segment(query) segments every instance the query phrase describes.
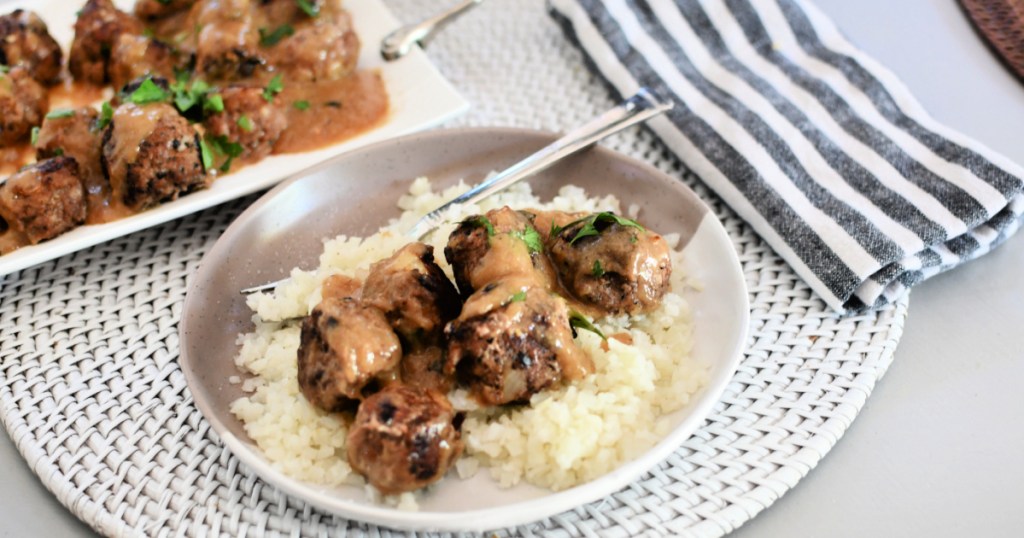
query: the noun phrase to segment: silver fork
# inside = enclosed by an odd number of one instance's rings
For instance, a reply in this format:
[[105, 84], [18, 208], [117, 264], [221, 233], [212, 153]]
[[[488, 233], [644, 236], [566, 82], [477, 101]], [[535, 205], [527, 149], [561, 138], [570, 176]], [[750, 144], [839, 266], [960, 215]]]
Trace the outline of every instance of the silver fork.
[[413, 46], [418, 44], [424, 46], [437, 32], [474, 7], [480, 4], [484, 0], [467, 0], [444, 12], [418, 23], [403, 26], [388, 34], [381, 43], [381, 56], [389, 62], [400, 58], [409, 53]]
[[[579, 151], [610, 135], [667, 111], [673, 107], [672, 102], [665, 100], [647, 88], [641, 88], [638, 92], [618, 105], [568, 133], [554, 142], [484, 181], [472, 189], [426, 214], [405, 235], [412, 240], [419, 240], [442, 224], [444, 212], [453, 205], [474, 203], [504, 189], [521, 180], [549, 167], [563, 158]], [[286, 279], [243, 289], [243, 295], [272, 290], [290, 279]]]

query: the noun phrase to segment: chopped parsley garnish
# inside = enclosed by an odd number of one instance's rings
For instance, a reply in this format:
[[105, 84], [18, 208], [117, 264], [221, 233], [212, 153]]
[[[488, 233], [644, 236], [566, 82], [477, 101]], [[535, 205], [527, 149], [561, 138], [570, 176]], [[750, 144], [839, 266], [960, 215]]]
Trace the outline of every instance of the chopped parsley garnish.
[[604, 275], [605, 271], [601, 264], [600, 260], [595, 260], [593, 264], [592, 270], [591, 274], [595, 277], [600, 277]]
[[40, 127], [36, 126], [34, 126], [31, 131], [31, 145], [35, 147], [38, 141], [40, 131]]
[[540, 235], [534, 227], [528, 226], [522, 231], [515, 231], [510, 234], [525, 242], [528, 249], [531, 254], [542, 252], [543, 243]]
[[574, 244], [578, 240], [586, 237], [599, 235], [600, 231], [609, 225], [616, 223], [622, 226], [638, 228], [640, 231], [646, 230], [638, 223], [630, 219], [620, 217], [610, 212], [601, 212], [576, 221], [566, 226], [567, 228], [582, 222], [584, 224], [570, 241], [570, 245]]
[[520, 290], [520, 291], [512, 295], [509, 299], [508, 303], [522, 302], [526, 300], [527, 296], [527, 292], [524, 290]]
[[150, 28], [145, 28], [142, 33], [143, 37], [149, 38], [153, 38], [155, 35], [154, 29]]
[[216, 113], [223, 112], [224, 108], [223, 97], [218, 93], [211, 93], [206, 96], [203, 102], [203, 110]]
[[214, 157], [211, 149], [204, 138], [200, 138], [200, 146], [202, 162], [205, 170], [210, 170], [213, 166]]
[[250, 132], [253, 130], [253, 125], [250, 119], [245, 115], [243, 115], [238, 118], [237, 123], [238, 125], [243, 131]]
[[298, 7], [307, 15], [310, 17], [315, 18], [320, 14], [320, 7], [315, 0], [297, 0]]
[[72, 109], [57, 109], [49, 112], [45, 117], [47, 119], [60, 119], [72, 117], [75, 115], [75, 111]]
[[0, 65], [0, 74], [5, 74], [9, 73], [10, 69], [10, 67], [6, 65]]
[[564, 228], [555, 224], [553, 221], [551, 227], [549, 231], [549, 235], [550, 237], [554, 237], [558, 235]]
[[152, 78], [146, 78], [135, 91], [128, 96], [128, 100], [133, 103], [138, 105], [142, 105], [167, 101], [171, 96], [168, 92], [155, 83]]
[[260, 41], [260, 45], [264, 47], [270, 47], [275, 45], [283, 39], [292, 35], [296, 32], [290, 24], [284, 24], [269, 32], [266, 28], [259, 28]]
[[301, 100], [293, 103], [293, 107], [298, 110], [303, 111], [307, 110], [311, 107], [309, 101], [305, 100]]
[[488, 237], [492, 237], [495, 235], [495, 231], [493, 225], [489, 219], [486, 215], [482, 215], [473, 219], [465, 221], [467, 222], [465, 223], [473, 225], [477, 227], [481, 227], [485, 228]]
[[269, 102], [272, 102], [275, 96], [283, 91], [283, 78], [281, 74], [279, 74], [272, 78], [264, 90], [263, 95], [264, 99]]
[[587, 330], [596, 334], [603, 339], [607, 339], [601, 330], [596, 327], [586, 316], [574, 310], [571, 310], [569, 316], [569, 323], [573, 331], [574, 337], [577, 336], [577, 329]]
[[59, 157], [64, 155], [64, 149], [59, 147], [52, 152], [55, 157]]
[[104, 102], [101, 106], [100, 115], [92, 130], [96, 132], [104, 130], [111, 122], [114, 111], [109, 102]]
[[212, 136], [208, 135], [201, 143], [201, 150], [203, 161], [205, 166], [209, 163], [208, 169], [213, 166], [217, 158], [224, 157], [225, 161], [219, 168], [220, 172], [225, 172], [229, 171], [233, 160], [241, 155], [244, 150], [243, 146], [239, 143], [230, 141], [227, 137], [222, 135], [216, 136]]

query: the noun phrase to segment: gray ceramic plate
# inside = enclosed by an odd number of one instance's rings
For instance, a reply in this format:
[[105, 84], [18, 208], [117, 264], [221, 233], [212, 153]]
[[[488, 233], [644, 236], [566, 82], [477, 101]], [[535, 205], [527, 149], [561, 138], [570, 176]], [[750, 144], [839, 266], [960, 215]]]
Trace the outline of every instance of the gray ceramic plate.
[[220, 437], [239, 459], [273, 485], [314, 505], [352, 519], [412, 530], [478, 530], [504, 527], [537, 520], [614, 493], [663, 460], [700, 426], [734, 373], [743, 349], [749, 316], [746, 290], [740, 266], [727, 234], [707, 207], [682, 183], [642, 163], [602, 148], [589, 149], [530, 179], [534, 192], [548, 199], [566, 182], [584, 187], [590, 195], [616, 194], [625, 206], [638, 203], [644, 223], [662, 233], [680, 232], [686, 243], [687, 272], [703, 284], [703, 290], [686, 295], [695, 312], [695, 356], [710, 365], [709, 382], [686, 407], [668, 416], [675, 427], [661, 442], [640, 457], [591, 482], [558, 493], [527, 485], [501, 490], [485, 471], [466, 481], [449, 477], [424, 495], [418, 512], [405, 512], [368, 502], [361, 487], [326, 488], [288, 478], [270, 465], [229, 410], [229, 404], [244, 394], [227, 379], [239, 374], [233, 362], [238, 334], [251, 330], [251, 313], [237, 290], [286, 276], [293, 267], [315, 268], [323, 239], [340, 234], [368, 235], [397, 215], [396, 201], [417, 176], [429, 176], [435, 188], [449, 186], [461, 178], [477, 182], [490, 171], [502, 169], [552, 141], [553, 135], [513, 129], [461, 129], [435, 131], [396, 139], [354, 151], [278, 186], [245, 211], [206, 255], [188, 290], [180, 326], [181, 365], [196, 403]]

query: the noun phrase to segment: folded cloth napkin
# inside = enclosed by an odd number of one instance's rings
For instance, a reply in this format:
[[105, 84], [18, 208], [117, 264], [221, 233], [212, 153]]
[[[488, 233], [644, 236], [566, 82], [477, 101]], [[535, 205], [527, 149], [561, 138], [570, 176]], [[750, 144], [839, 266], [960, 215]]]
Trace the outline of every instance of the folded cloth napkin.
[[842, 312], [856, 312], [885, 305], [922, 280], [987, 252], [1017, 229], [1024, 206], [1021, 168], [975, 141], [934, 122], [893, 74], [847, 42], [824, 15], [806, 1], [790, 0], [549, 0], [551, 12], [615, 91], [624, 96], [645, 85], [675, 99], [676, 109], [648, 124], [672, 151], [759, 233], [832, 308]]

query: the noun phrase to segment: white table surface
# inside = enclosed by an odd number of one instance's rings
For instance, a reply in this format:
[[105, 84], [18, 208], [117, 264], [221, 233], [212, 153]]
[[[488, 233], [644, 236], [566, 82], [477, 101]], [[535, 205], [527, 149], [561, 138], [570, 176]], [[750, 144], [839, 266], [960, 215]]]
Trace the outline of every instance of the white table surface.
[[[1024, 529], [1024, 401], [1024, 238], [1018, 235], [987, 256], [914, 288], [909, 317], [894, 362], [851, 427], [825, 459], [791, 491], [732, 535], [742, 537], [841, 536], [1020, 536]], [[851, 39], [898, 74], [935, 118], [980, 140], [1019, 163], [1024, 163], [1024, 86], [1004, 69], [976, 36], [954, 0], [816, 0]], [[50, 494], [20, 456], [7, 435], [0, 435], [0, 536], [82, 536], [92, 532]]]

